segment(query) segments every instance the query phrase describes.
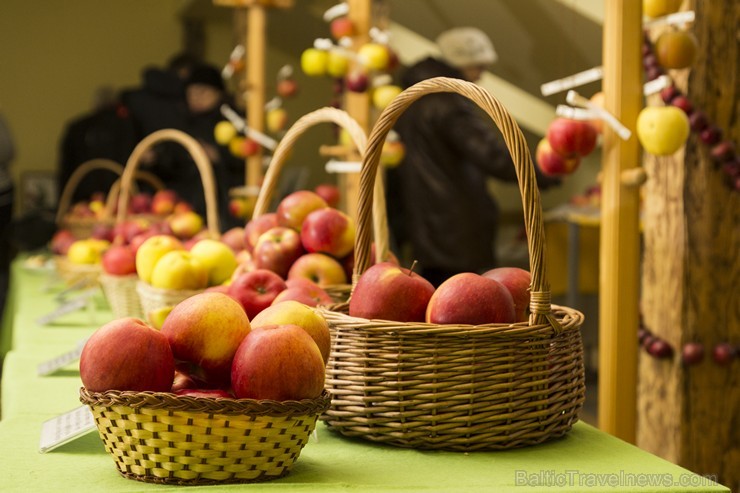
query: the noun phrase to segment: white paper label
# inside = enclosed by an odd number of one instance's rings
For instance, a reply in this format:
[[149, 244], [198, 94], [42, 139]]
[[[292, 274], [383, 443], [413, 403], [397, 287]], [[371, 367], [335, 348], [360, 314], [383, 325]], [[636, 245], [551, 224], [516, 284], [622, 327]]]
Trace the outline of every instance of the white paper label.
[[649, 96], [662, 90], [662, 89], [671, 85], [672, 81], [670, 77], [666, 75], [661, 75], [655, 79], [644, 84], [643, 91], [645, 96]]
[[543, 96], [547, 96], [589, 83], [595, 81], [600, 80], [603, 76], [603, 70], [601, 66], [598, 66], [572, 75], [567, 77], [549, 82], [541, 85], [541, 92]]
[[671, 14], [644, 22], [643, 23], [643, 28], [650, 28], [665, 25], [677, 25], [694, 22], [695, 18], [695, 12], [690, 10]]
[[37, 376], [47, 376], [60, 369], [79, 359], [87, 339], [83, 339], [78, 344], [76, 348], [60, 355], [52, 359], [40, 363], [37, 367]]
[[592, 120], [600, 118], [594, 111], [588, 109], [576, 108], [570, 106], [562, 105], [558, 105], [556, 108], [556, 115], [566, 118], [570, 119], [579, 120]]
[[54, 311], [44, 316], [37, 319], [36, 322], [39, 325], [47, 325], [62, 316], [87, 307], [88, 299], [73, 299], [61, 305]]
[[358, 173], [361, 171], [362, 163], [358, 161], [341, 161], [331, 160], [326, 164], [325, 168], [328, 173]]
[[94, 430], [96, 426], [92, 412], [88, 406], [82, 406], [73, 410], [50, 419], [43, 423], [39, 445], [39, 452], [45, 453], [84, 435]]

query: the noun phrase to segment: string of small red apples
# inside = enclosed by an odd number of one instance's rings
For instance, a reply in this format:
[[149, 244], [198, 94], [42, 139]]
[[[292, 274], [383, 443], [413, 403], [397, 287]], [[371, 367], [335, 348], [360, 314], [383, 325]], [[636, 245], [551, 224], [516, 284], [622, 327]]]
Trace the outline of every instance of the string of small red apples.
[[[650, 355], [658, 359], [671, 359], [674, 355], [674, 349], [666, 340], [652, 334], [653, 333], [642, 324], [638, 330], [638, 341], [641, 347]], [[712, 352], [712, 358], [717, 365], [724, 366], [730, 365], [740, 352], [740, 347], [735, 346], [727, 342], [721, 342], [714, 345]], [[681, 361], [684, 366], [691, 366], [696, 365], [702, 362], [705, 356], [705, 348], [703, 344], [699, 342], [689, 342], [683, 345], [681, 352]]]

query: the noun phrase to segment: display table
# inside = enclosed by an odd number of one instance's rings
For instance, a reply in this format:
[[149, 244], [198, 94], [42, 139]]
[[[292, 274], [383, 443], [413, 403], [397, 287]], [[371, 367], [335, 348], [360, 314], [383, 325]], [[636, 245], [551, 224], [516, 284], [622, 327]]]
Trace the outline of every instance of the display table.
[[[277, 480], [252, 486], [238, 485], [177, 487], [178, 490], [215, 492], [240, 489], [331, 492], [338, 491], [467, 491], [566, 491], [570, 492], [629, 491], [730, 491], [725, 488], [582, 423], [577, 423], [566, 437], [539, 446], [499, 452], [459, 453], [402, 449], [341, 437], [320, 424], [317, 428], [318, 441], [310, 440], [290, 475]], [[141, 483], [120, 477], [96, 433], [91, 433], [46, 454], [37, 452], [41, 426], [45, 420], [79, 406], [78, 391], [81, 384], [75, 362], [48, 377], [36, 376], [37, 364], [72, 348], [95, 329], [85, 311], [67, 315], [54, 324], [41, 327], [33, 321], [54, 308], [54, 294], [39, 291], [45, 284], [44, 276], [24, 271], [16, 262], [12, 279], [16, 312], [13, 318], [10, 350], [5, 359], [2, 377], [2, 419], [0, 428], [0, 491], [45, 492], [63, 489], [97, 492], [171, 491], [176, 487]], [[111, 314], [102, 309], [97, 312], [98, 323], [103, 323]]]

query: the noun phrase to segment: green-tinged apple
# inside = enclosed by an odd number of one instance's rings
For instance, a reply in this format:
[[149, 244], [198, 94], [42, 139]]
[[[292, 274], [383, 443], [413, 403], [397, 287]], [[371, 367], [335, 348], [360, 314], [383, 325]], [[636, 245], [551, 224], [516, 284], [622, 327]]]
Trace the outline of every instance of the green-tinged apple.
[[78, 240], [72, 243], [67, 252], [67, 257], [69, 261], [75, 264], [96, 264], [101, 262], [101, 258], [104, 252], [110, 245], [109, 241], [90, 238], [86, 239]]
[[499, 323], [513, 323], [516, 317], [513, 298], [507, 289], [498, 281], [473, 273], [461, 273], [451, 277], [440, 285], [432, 296], [427, 307], [426, 318], [427, 323], [444, 324], [468, 324], [475, 325]]
[[339, 50], [331, 50], [328, 55], [327, 64], [327, 72], [330, 77], [339, 78], [343, 77], [348, 73], [350, 65], [350, 59], [345, 53]]
[[276, 212], [278, 225], [291, 228], [300, 232], [305, 219], [308, 215], [316, 210], [328, 208], [326, 201], [314, 192], [306, 190], [299, 190], [288, 195], [280, 201]]
[[658, 156], [671, 155], [680, 149], [685, 143], [689, 135], [690, 129], [688, 118], [682, 109], [672, 106], [648, 106], [639, 113], [636, 126], [637, 136], [644, 149], [651, 154]]
[[190, 250], [191, 255], [200, 261], [205, 267], [208, 272], [208, 284], [212, 286], [221, 284], [230, 278], [237, 266], [236, 256], [231, 248], [223, 242], [212, 239], [201, 239]]
[[178, 200], [177, 194], [173, 190], [167, 189], [156, 191], [152, 199], [151, 210], [155, 215], [167, 215], [172, 213]]
[[285, 281], [277, 274], [269, 270], [263, 269], [256, 269], [256, 270], [244, 273], [232, 280], [228, 290], [228, 295], [232, 297], [240, 303], [250, 320], [267, 307], [270, 306], [279, 293], [286, 289]]
[[372, 103], [375, 108], [382, 110], [389, 105], [392, 100], [402, 92], [402, 88], [396, 85], [383, 85], [375, 88], [372, 92]]
[[527, 312], [530, 301], [530, 293], [531, 275], [529, 271], [520, 268], [512, 267], [501, 267], [492, 269], [484, 273], [483, 276], [500, 282], [509, 292], [512, 296], [515, 309], [515, 321], [520, 322], [527, 321]]
[[304, 252], [299, 233], [291, 228], [278, 226], [267, 231], [260, 236], [252, 251], [252, 256], [255, 266], [259, 269], [267, 269], [277, 273], [280, 277], [285, 278], [291, 266]]
[[174, 307], [172, 306], [165, 306], [167, 307], [162, 307], [151, 310], [146, 314], [147, 322], [155, 329], [159, 330], [163, 327], [164, 322]]
[[301, 54], [300, 63], [302, 69], [305, 74], [312, 77], [319, 77], [326, 74], [328, 59], [328, 52], [324, 50], [320, 50], [315, 48], [308, 48]]
[[103, 392], [108, 390], [165, 392], [170, 390], [174, 379], [175, 365], [172, 351], [166, 337], [139, 319], [127, 317], [114, 320], [102, 326], [93, 333], [84, 345], [80, 359], [80, 376], [85, 389], [95, 392]]
[[291, 267], [288, 273], [288, 280], [303, 278], [307, 279], [317, 284], [322, 288], [330, 285], [345, 284], [347, 279], [343, 266], [335, 259], [328, 255], [320, 253], [308, 253], [298, 258]]
[[325, 253], [340, 259], [348, 254], [354, 249], [355, 229], [354, 219], [337, 209], [327, 207], [323, 209], [315, 210], [306, 216], [301, 229], [301, 241], [307, 252], [314, 253]]
[[297, 301], [311, 307], [315, 307], [321, 305], [328, 305], [334, 302], [324, 289], [320, 287], [315, 283], [307, 279], [298, 278], [296, 279], [290, 279], [286, 281], [287, 289], [278, 294], [273, 303], [274, 305], [283, 301], [292, 300]]
[[314, 192], [322, 198], [326, 202], [329, 207], [338, 207], [341, 196], [341, 193], [338, 187], [335, 185], [327, 183], [323, 183], [318, 185], [314, 188]]
[[538, 144], [535, 155], [536, 163], [541, 171], [546, 175], [551, 176], [560, 176], [572, 173], [577, 169], [580, 163], [580, 157], [576, 156], [570, 157], [565, 157], [554, 151], [546, 138], [542, 138]]
[[244, 231], [244, 249], [251, 253], [260, 235], [272, 228], [279, 226], [277, 213], [266, 213], [249, 221], [246, 225]]
[[251, 329], [249, 319], [238, 302], [226, 294], [209, 292], [194, 295], [177, 304], [165, 320], [161, 332], [168, 341], [176, 360], [187, 363], [194, 368], [201, 369], [208, 383], [219, 385], [228, 382], [233, 357], [242, 340], [247, 336]]
[[692, 33], [681, 30], [671, 30], [661, 34], [654, 45], [654, 50], [658, 63], [665, 69], [684, 69], [690, 67], [696, 58], [698, 50], [698, 42], [696, 38]]
[[268, 110], [265, 117], [266, 121], [266, 127], [269, 132], [274, 134], [283, 131], [287, 127], [288, 121], [288, 115], [287, 111], [283, 108], [273, 108]]
[[312, 338], [320, 350], [324, 363], [328, 361], [331, 345], [331, 339], [329, 326], [324, 317], [312, 308], [302, 303], [293, 300], [289, 300], [272, 305], [261, 312], [251, 321], [252, 327], [256, 329], [264, 326], [275, 325], [287, 325], [291, 324], [299, 326], [307, 332]]
[[151, 285], [156, 288], [178, 290], [196, 290], [205, 289], [208, 285], [208, 271], [204, 265], [188, 251], [182, 250], [175, 250], [164, 254], [155, 265], [151, 275]]
[[214, 139], [218, 144], [223, 146], [227, 146], [232, 139], [238, 135], [238, 132], [235, 126], [229, 121], [224, 120], [217, 123], [214, 128]]
[[424, 322], [427, 306], [435, 290], [434, 286], [424, 278], [408, 269], [403, 268], [389, 262], [383, 262], [372, 266], [360, 276], [350, 299], [349, 308], [349, 316], [371, 319], [381, 319], [402, 322]]
[[184, 250], [184, 247], [180, 241], [173, 236], [167, 235], [156, 235], [144, 240], [138, 248], [136, 252], [136, 269], [140, 279], [147, 283], [151, 283], [152, 273], [156, 264], [166, 253], [177, 250]]
[[174, 235], [181, 239], [188, 239], [193, 237], [203, 229], [204, 222], [202, 217], [194, 211], [189, 211], [173, 215], [168, 218], [168, 223]]
[[106, 250], [102, 256], [101, 262], [104, 271], [109, 274], [119, 276], [131, 275], [136, 273], [136, 256], [133, 250], [127, 245], [114, 245]]
[[386, 69], [389, 63], [389, 53], [387, 48], [385, 45], [377, 43], [366, 43], [359, 48], [358, 52], [358, 56], [362, 64], [371, 70], [381, 71]]
[[243, 227], [236, 226], [230, 229], [223, 233], [221, 237], [221, 241], [232, 249], [232, 251], [236, 254], [241, 251], [245, 248], [245, 231]]
[[280, 401], [318, 398], [324, 390], [325, 366], [320, 350], [310, 335], [302, 328], [296, 325], [274, 325], [252, 330], [244, 339], [234, 355], [231, 373], [231, 384], [237, 398], [245, 398]]

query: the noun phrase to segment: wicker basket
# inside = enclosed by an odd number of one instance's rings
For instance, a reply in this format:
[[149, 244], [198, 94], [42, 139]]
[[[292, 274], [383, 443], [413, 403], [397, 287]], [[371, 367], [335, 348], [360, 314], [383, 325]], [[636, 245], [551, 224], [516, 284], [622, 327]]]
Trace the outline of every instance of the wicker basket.
[[320, 398], [297, 401], [260, 401], [248, 399], [205, 398], [173, 395], [169, 393], [109, 391], [100, 393], [89, 392], [83, 388], [80, 392], [80, 401], [92, 409], [99, 434], [119, 473], [126, 478], [147, 482], [189, 485], [254, 482], [274, 479], [287, 475], [315, 427], [317, 417], [328, 408], [330, 399], [326, 390]]
[[[255, 205], [253, 219], [261, 216], [266, 213], [271, 202], [283, 166], [298, 138], [313, 126], [322, 123], [333, 123], [347, 131], [361, 156], [364, 152], [366, 147], [367, 139], [365, 132], [355, 120], [344, 111], [326, 106], [305, 115], [296, 121], [286, 133], [275, 150], [267, 171]], [[378, 255], [384, 255], [388, 249], [388, 236], [382, 175], [380, 179], [376, 180], [377, 186], [376, 200], [374, 213], [375, 223], [374, 235], [377, 239], [378, 247]], [[322, 287], [335, 302], [342, 302], [348, 299], [351, 289], [351, 284], [341, 284]]]
[[[181, 131], [173, 129], [165, 129], [154, 132], [141, 140], [134, 149], [127, 162], [121, 180], [121, 192], [118, 199], [118, 207], [116, 220], [119, 224], [125, 220], [128, 208], [128, 202], [136, 173], [142, 157], [150, 148], [159, 143], [169, 141], [179, 143], [188, 151], [199, 171], [204, 191], [206, 207], [206, 224], [210, 234], [214, 238], [220, 238], [220, 231], [215, 181], [211, 164], [202, 146], [192, 137]], [[156, 309], [172, 306], [193, 295], [204, 290], [176, 290], [160, 289], [139, 281], [134, 287], [139, 296], [144, 316]]]
[[529, 151], [521, 131], [506, 109], [485, 90], [473, 84], [454, 79], [437, 78], [422, 82], [404, 91], [383, 111], [370, 135], [361, 175], [354, 283], [369, 266], [370, 236], [369, 226], [374, 180], [383, 141], [400, 114], [413, 102], [426, 94], [448, 92], [466, 96], [484, 109], [501, 130], [516, 167], [523, 202], [532, 277], [529, 321], [515, 324], [467, 325], [445, 325], [375, 321], [348, 317], [348, 303], [322, 310], [332, 330], [332, 354], [327, 366], [327, 388], [333, 396], [331, 408], [322, 417], [330, 427], [343, 434], [404, 447], [466, 451], [510, 448], [537, 444], [565, 434], [577, 420], [584, 399], [585, 384], [581, 335], [582, 314], [572, 309], [552, 306], [544, 261], [544, 234], [539, 194]]
[[137, 274], [125, 275], [121, 276], [117, 275], [113, 275], [102, 272], [99, 277], [99, 281], [110, 308], [115, 318], [133, 317], [138, 318], [144, 318], [144, 313], [142, 310], [139, 295], [136, 289], [138, 278]]

